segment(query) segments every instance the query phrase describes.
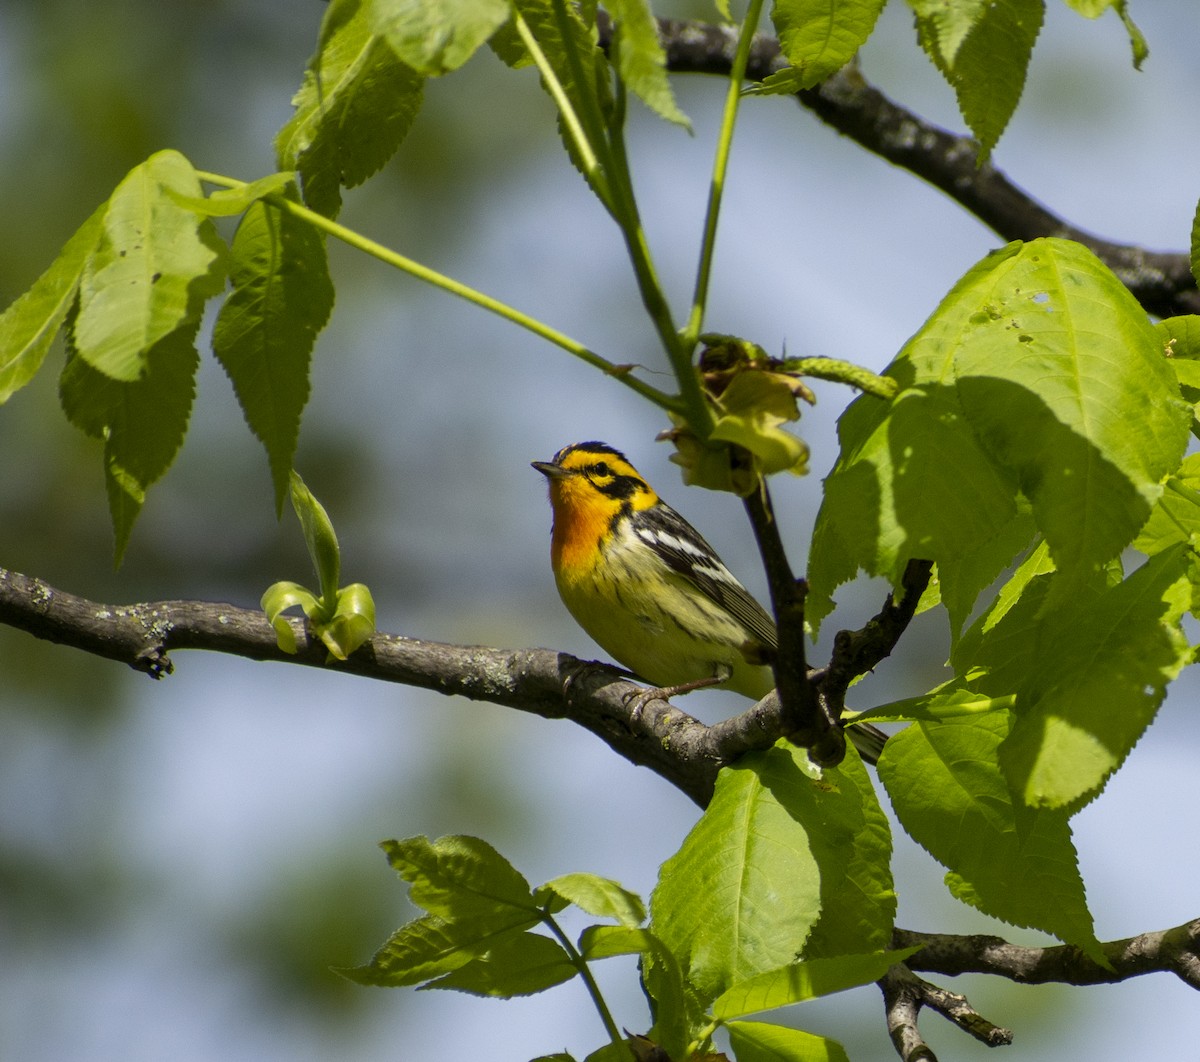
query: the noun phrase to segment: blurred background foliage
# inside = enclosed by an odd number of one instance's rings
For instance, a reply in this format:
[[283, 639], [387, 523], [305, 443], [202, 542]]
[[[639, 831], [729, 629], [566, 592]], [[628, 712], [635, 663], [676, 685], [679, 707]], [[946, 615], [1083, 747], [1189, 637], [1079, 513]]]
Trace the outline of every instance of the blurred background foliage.
[[[485, 1058], [512, 1062], [566, 1046], [583, 1055], [601, 1034], [578, 985], [506, 1006], [447, 994], [367, 991], [336, 978], [328, 967], [361, 962], [410, 912], [375, 843], [384, 837], [468, 831], [489, 838], [536, 882], [578, 868], [612, 876], [645, 893], [697, 813], [684, 798], [573, 728], [432, 694], [241, 660], [178, 654], [176, 675], [156, 684], [119, 666], [0, 629], [0, 1059], [51, 1060]], [[579, 438], [602, 438], [622, 447], [759, 592], [755, 552], [736, 501], [684, 490], [653, 435], [663, 425], [627, 392], [503, 323], [333, 245], [338, 307], [318, 346], [297, 466], [331, 513], [342, 541], [345, 577], [373, 587], [382, 629], [443, 640], [596, 652], [559, 606], [548, 571], [545, 487], [527, 463]], [[0, 304], [17, 297], [127, 170], [161, 147], [179, 148], [199, 167], [249, 179], [273, 170], [272, 135], [285, 120], [325, 7], [316, 0], [107, 0], [3, 0], [0, 24]], [[709, 325], [794, 354], [831, 354], [881, 369], [960, 273], [999, 241], [937, 193], [837, 137], [785, 99], [748, 101], [736, 141]], [[400, 156], [347, 202], [341, 221], [567, 330], [615, 360], [661, 366], [613, 231], [564, 158], [533, 74], [508, 73], [486, 53], [428, 91], [427, 104]], [[121, 571], [114, 573], [98, 446], [70, 429], [56, 407], [56, 353], [39, 379], [0, 411], [0, 563], [104, 602], [195, 596], [252, 605], [271, 581], [310, 578], [299, 530], [274, 518], [267, 466], [212, 359], [203, 367], [190, 435], [177, 465], [151, 494]], [[994, 157], [1016, 181], [1076, 222], [1109, 237], [1182, 250], [1198, 192], [1196, 14], [1189, 0], [1130, 5], [1152, 46], [1145, 73], [1135, 74], [1116, 18], [1085, 24], [1053, 0], [1023, 104]], [[1139, 753], [1076, 825], [1100, 933], [1111, 938], [1195, 917], [1200, 858], [1162, 808], [1196, 808], [1194, 686], [1181, 683]], [[1011, 1059], [1120, 1057], [1154, 1024], [1160, 1057], [1184, 1057], [1200, 1036], [1200, 1009], [1192, 993], [1162, 978], [1109, 989], [1024, 989], [972, 980], [961, 986], [987, 1016], [1018, 1029]], [[652, 244], [680, 307], [691, 281], [722, 86], [698, 76], [679, 79], [680, 102], [697, 125], [694, 138], [637, 112], [629, 136]], [[892, 3], [863, 59], [866, 76], [925, 116], [959, 129], [951, 94], [915, 49], [905, 7]], [[795, 560], [803, 559], [823, 473], [833, 461], [833, 420], [850, 396], [827, 384], [802, 429], [814, 452], [814, 475], [776, 491]], [[898, 842], [901, 920], [915, 928], [1005, 932], [952, 904], [923, 854]], [[946, 632], [928, 615], [909, 634], [904, 654], [861, 687], [861, 704], [917, 693], [938, 679]], [[890, 1057], [874, 989], [798, 1014], [814, 1030], [843, 1039], [854, 1057]], [[602, 971], [624, 1024], [648, 1025], [630, 966]], [[848, 592], [825, 636], [874, 612], [884, 591], [877, 585]], [[982, 1058], [984, 1050], [926, 1019], [928, 1036], [947, 1058]], [[732, 708], [718, 693], [690, 698], [688, 708], [715, 719]], [[660, 13], [711, 17], [707, 5], [677, 2]]]

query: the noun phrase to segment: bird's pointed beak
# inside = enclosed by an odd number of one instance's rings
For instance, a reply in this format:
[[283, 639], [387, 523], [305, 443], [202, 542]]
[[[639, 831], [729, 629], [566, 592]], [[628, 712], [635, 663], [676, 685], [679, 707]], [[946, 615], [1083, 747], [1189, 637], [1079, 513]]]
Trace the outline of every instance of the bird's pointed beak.
[[551, 480], [559, 480], [567, 477], [570, 473], [558, 465], [552, 462], [538, 461], [533, 461], [530, 465]]

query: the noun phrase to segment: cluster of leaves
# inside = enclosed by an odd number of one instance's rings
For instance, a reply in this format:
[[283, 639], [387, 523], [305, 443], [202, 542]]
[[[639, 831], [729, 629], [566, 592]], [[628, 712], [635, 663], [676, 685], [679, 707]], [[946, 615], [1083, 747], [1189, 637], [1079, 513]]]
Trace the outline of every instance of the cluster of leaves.
[[[392, 0], [332, 0], [292, 116], [276, 138], [279, 172], [249, 184], [198, 171], [177, 152], [162, 151], [135, 168], [74, 235], [48, 271], [0, 317], [0, 402], [35, 376], [56, 334], [65, 337], [69, 359], [61, 381], [62, 406], [72, 423], [101, 440], [118, 561], [149, 488], [170, 466], [184, 439], [193, 401], [198, 356], [195, 341], [205, 303], [231, 286], [214, 329], [213, 350], [230, 378], [248, 423], [267, 449], [278, 511], [282, 510], [308, 387], [311, 350], [334, 305], [323, 240], [330, 233], [511, 318], [616, 376], [687, 423], [703, 443], [711, 438], [716, 418], [695, 377], [693, 354], [701, 329], [721, 188], [740, 85], [738, 64], [721, 139], [695, 297], [688, 322], [682, 329], [671, 319], [641, 227], [623, 143], [627, 92], [669, 121], [686, 126], [666, 76], [664, 55], [647, 0], [620, 0], [608, 6], [616, 31], [607, 54], [597, 44], [597, 7], [558, 0], [466, 0], [438, 5]], [[425, 81], [458, 68], [487, 43], [513, 69], [534, 65], [559, 108], [561, 132], [571, 158], [622, 230], [645, 303], [675, 372], [679, 394], [666, 395], [554, 331], [335, 225], [342, 191], [372, 176], [398, 149], [420, 109]], [[995, 142], [1020, 92], [1001, 93], [989, 79], [995, 70], [1024, 70], [1041, 15], [1042, 0], [926, 4], [913, 0], [921, 41], [957, 89], [966, 117], [985, 148]], [[768, 87], [780, 92], [813, 85], [848, 61], [872, 31], [883, 0], [855, 0], [832, 7], [807, 0], [778, 0], [771, 12], [791, 67]], [[737, 439], [770, 456], [765, 472], [779, 465], [777, 394], [738, 412]], [[741, 70], [763, 0], [752, 0], [741, 32]], [[1093, 16], [1112, 6], [1125, 16], [1122, 0], [1070, 0], [1075, 9]], [[213, 217], [242, 215], [230, 245], [219, 237]], [[795, 441], [782, 448], [802, 471], [806, 451]], [[204, 196], [201, 179], [226, 188]], [[1028, 40], [1019, 62], [1008, 51]]]
[[[917, 721], [889, 742], [878, 764], [881, 777], [904, 828], [948, 868], [947, 883], [956, 897], [1008, 922], [1040, 929], [1094, 953], [1095, 940], [1070, 835], [1069, 817], [1098, 795], [1152, 720], [1170, 683], [1194, 657], [1180, 623], [1200, 599], [1194, 457], [1182, 458], [1196, 414], [1179, 389], [1195, 370], [1197, 320], [1183, 317], [1154, 326], [1122, 285], [1090, 252], [1075, 243], [1048, 239], [1009, 246], [988, 256], [965, 275], [886, 371], [901, 385], [893, 403], [857, 400], [840, 421], [841, 457], [829, 478], [811, 549], [809, 619], [818, 622], [836, 585], [862, 569], [897, 582], [910, 558], [936, 561], [938, 577], [922, 607], [944, 604], [952, 626], [951, 680], [922, 697], [873, 709], [864, 718]], [[968, 626], [979, 597], [1020, 557], [1018, 565]], [[1126, 574], [1130, 546], [1149, 558]]]
[[[924, 696], [872, 709], [866, 717], [913, 722], [887, 745], [878, 767], [901, 824], [945, 866], [952, 894], [986, 912], [1099, 954], [1070, 835], [1070, 817], [1099, 793], [1153, 718], [1168, 684], [1193, 657], [1180, 625], [1199, 599], [1200, 461], [1183, 456], [1200, 400], [1200, 321], [1186, 317], [1153, 325], [1117, 279], [1081, 246], [1054, 239], [1004, 247], [968, 272], [880, 378], [835, 363], [772, 360], [751, 343], [701, 335], [719, 206], [745, 63], [763, 0], [752, 0], [738, 38], [690, 313], [682, 326], [672, 318], [642, 229], [623, 141], [628, 94], [682, 126], [646, 0], [618, 0], [608, 6], [616, 29], [607, 52], [598, 47], [597, 5], [556, 0], [331, 0], [292, 118], [276, 138], [279, 172], [251, 184], [199, 171], [177, 152], [161, 151], [130, 172], [27, 293], [0, 317], [0, 402], [34, 377], [58, 333], [67, 343], [60, 398], [69, 420], [100, 440], [119, 559], [149, 487], [167, 470], [183, 440], [193, 399], [203, 307], [229, 285], [212, 344], [269, 459], [278, 510], [290, 491], [318, 572], [319, 590], [276, 583], [263, 599], [283, 643], [292, 635], [282, 611], [299, 604], [334, 656], [346, 656], [371, 632], [373, 606], [360, 587], [339, 588], [340, 557], [327, 515], [291, 470], [316, 336], [333, 308], [324, 241], [329, 235], [517, 322], [634, 388], [675, 418], [682, 462], [697, 481], [744, 491], [764, 472], [804, 469], [808, 449], [784, 430], [806, 393], [796, 374], [829, 375], [869, 389], [840, 420], [841, 456], [828, 483], [813, 542], [807, 615], [815, 627], [832, 608], [835, 589], [862, 570], [898, 583], [910, 560], [935, 561], [937, 576], [923, 606], [944, 605], [953, 631], [952, 680]], [[576, 874], [534, 889], [482, 841], [393, 842], [387, 853], [428, 914], [400, 930], [355, 979], [513, 996], [581, 976], [593, 992], [611, 1042], [593, 1058], [624, 1058], [630, 1050], [589, 979], [588, 962], [616, 954], [637, 954], [654, 1011], [648, 1038], [677, 1060], [710, 1053], [713, 1031], [724, 1025], [740, 1058], [790, 1060], [841, 1049], [804, 1033], [742, 1020], [746, 1015], [874, 979], [901, 956], [887, 952], [894, 912], [887, 823], [857, 758], [818, 774], [791, 748], [777, 748], [723, 771], [706, 814], [661, 873], [647, 925], [641, 901], [610, 881]], [[678, 393], [664, 393], [567, 337], [338, 225], [342, 191], [369, 178], [397, 151], [420, 109], [425, 80], [455, 71], [486, 44], [511, 69], [534, 67], [555, 103], [568, 156], [621, 230], [645, 307], [673, 370]], [[994, 145], [1018, 103], [1044, 0], [911, 0], [921, 44], [950, 83], [984, 154]], [[811, 87], [846, 63], [871, 33], [884, 0], [778, 0], [771, 12], [790, 66], [762, 87], [777, 93]], [[570, 942], [555, 917], [570, 904], [611, 921]], [[1120, 13], [1139, 60], [1145, 49], [1120, 0], [1068, 0], [1081, 14]], [[732, 362], [696, 366], [702, 340], [738, 353]], [[214, 219], [241, 215], [229, 242]]]
[[[483, 996], [508, 997], [541, 991], [579, 976], [588, 988], [609, 1040], [588, 1057], [589, 1062], [625, 1062], [632, 1057], [714, 1058], [713, 1035], [723, 1027], [738, 1058], [785, 1061], [847, 1058], [838, 1042], [791, 1028], [744, 1018], [874, 981], [915, 950], [888, 951], [896, 900], [888, 867], [891, 849], [888, 826], [865, 770], [853, 753], [841, 767], [816, 776], [799, 750], [781, 747], [746, 758], [722, 774], [710, 806], [674, 856], [663, 865], [652, 899], [649, 925], [642, 900], [611, 880], [584, 873], [565, 875], [535, 889], [487, 843], [467, 836], [385, 842], [387, 858], [411, 888], [411, 899], [428, 913], [398, 929], [367, 965], [341, 972], [363, 984], [458, 990]], [[638, 958], [654, 1024], [642, 1035], [625, 1038], [589, 972], [588, 963], [629, 954]], [[587, 926], [573, 943], [555, 917], [570, 905], [609, 922]], [[638, 1054], [652, 1045], [661, 1053]]]

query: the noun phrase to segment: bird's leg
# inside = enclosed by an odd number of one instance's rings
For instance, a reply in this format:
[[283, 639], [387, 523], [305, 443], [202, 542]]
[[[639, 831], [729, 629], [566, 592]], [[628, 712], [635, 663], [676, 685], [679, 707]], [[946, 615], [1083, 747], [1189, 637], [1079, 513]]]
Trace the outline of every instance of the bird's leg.
[[704, 688], [709, 688], [727, 682], [731, 673], [727, 666], [721, 665], [717, 674], [689, 682], [663, 687], [648, 688], [630, 692], [624, 699], [626, 706], [632, 705], [631, 722], [637, 723], [646, 706], [656, 700], [667, 702], [673, 697], [680, 696]]

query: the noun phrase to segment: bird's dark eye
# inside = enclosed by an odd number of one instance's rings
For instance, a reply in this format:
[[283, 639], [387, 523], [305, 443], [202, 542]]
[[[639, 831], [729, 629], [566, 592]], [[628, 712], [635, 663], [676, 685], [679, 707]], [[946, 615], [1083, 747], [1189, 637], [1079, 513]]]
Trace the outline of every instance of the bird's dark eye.
[[600, 461], [593, 466], [593, 470], [594, 474], [600, 477], [607, 477], [611, 474], [611, 470], [606, 462]]

